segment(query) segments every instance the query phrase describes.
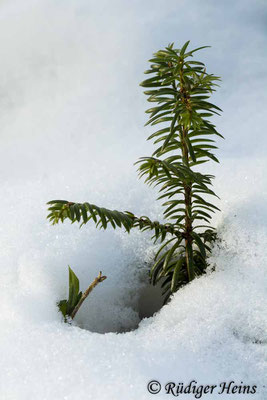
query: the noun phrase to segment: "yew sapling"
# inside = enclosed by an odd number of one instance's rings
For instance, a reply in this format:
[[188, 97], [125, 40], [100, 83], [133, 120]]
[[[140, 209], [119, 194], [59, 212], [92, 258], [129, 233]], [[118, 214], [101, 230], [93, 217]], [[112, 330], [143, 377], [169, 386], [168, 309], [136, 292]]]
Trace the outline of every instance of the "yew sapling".
[[192, 59], [196, 52], [209, 46], [188, 50], [189, 40], [179, 49], [175, 48], [173, 43], [155, 53], [150, 61], [151, 65], [145, 73], [150, 76], [141, 83], [149, 102], [155, 105], [146, 111], [149, 115], [148, 125], [160, 127], [147, 138], [155, 143], [156, 149], [150, 157], [142, 157], [137, 161], [140, 177], [145, 177], [145, 182], [158, 188], [159, 194], [158, 199], [163, 200], [164, 222], [153, 221], [145, 216], [139, 217], [128, 211], [109, 210], [87, 202], [80, 203], [64, 200], [49, 200], [49, 213], [48, 218], [54, 225], [67, 219], [85, 225], [91, 220], [99, 227], [105, 229], [109, 226], [123, 228], [129, 233], [134, 227], [143, 231], [152, 230], [154, 241], [161, 244], [155, 256], [155, 261], [150, 270], [150, 277], [153, 284], [161, 281], [165, 300], [182, 285], [193, 280], [198, 275], [202, 274], [207, 266], [207, 256], [211, 249], [211, 244], [216, 238], [216, 230], [210, 225], [211, 215], [219, 209], [208, 199], [217, 196], [212, 189], [213, 175], [200, 173], [196, 170], [200, 164], [218, 160], [213, 153], [216, 148], [214, 137], [223, 137], [216, 129], [210, 118], [222, 110], [208, 100], [218, 85], [219, 77], [207, 73], [205, 66], [202, 62]]

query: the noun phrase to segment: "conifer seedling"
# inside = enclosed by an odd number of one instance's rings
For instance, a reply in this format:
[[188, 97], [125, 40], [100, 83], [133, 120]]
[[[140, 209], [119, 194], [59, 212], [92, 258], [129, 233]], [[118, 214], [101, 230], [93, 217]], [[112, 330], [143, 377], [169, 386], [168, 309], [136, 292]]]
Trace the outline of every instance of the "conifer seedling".
[[173, 43], [155, 53], [150, 60], [150, 68], [144, 73], [150, 76], [141, 83], [152, 107], [148, 109], [149, 119], [146, 125], [150, 125], [158, 129], [147, 138], [157, 147], [150, 157], [142, 157], [137, 161], [140, 177], [145, 177], [145, 182], [158, 188], [159, 194], [158, 199], [163, 201], [164, 222], [153, 221], [145, 216], [139, 217], [128, 211], [109, 210], [87, 202], [79, 203], [66, 200], [49, 200], [49, 213], [48, 218], [54, 225], [67, 219], [83, 225], [92, 220], [97, 227], [105, 229], [109, 226], [123, 228], [129, 233], [134, 227], [142, 231], [151, 230], [153, 234], [152, 239], [161, 244], [155, 255], [155, 261], [150, 270], [151, 284], [162, 282], [163, 293], [166, 302], [170, 295], [186, 283], [205, 272], [207, 265], [207, 258], [212, 243], [216, 238], [216, 231], [210, 224], [211, 214], [219, 209], [209, 200], [216, 195], [212, 189], [212, 180], [215, 176], [198, 172], [198, 165], [212, 161], [219, 162], [213, 152], [216, 148], [214, 137], [223, 137], [216, 129], [210, 118], [222, 110], [208, 100], [218, 85], [220, 78], [208, 73], [203, 63], [194, 59], [195, 53], [209, 46], [188, 50], [189, 40], [178, 50]]

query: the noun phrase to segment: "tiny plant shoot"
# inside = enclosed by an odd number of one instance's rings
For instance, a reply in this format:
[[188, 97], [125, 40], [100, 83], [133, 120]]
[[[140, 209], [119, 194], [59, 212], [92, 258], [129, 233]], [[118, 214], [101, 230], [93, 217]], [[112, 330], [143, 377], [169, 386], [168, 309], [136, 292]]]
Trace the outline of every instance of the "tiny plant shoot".
[[90, 203], [78, 203], [65, 200], [49, 200], [49, 214], [47, 218], [54, 224], [67, 219], [82, 225], [91, 220], [99, 227], [105, 229], [109, 226], [124, 228], [128, 232], [134, 228], [153, 231], [153, 240], [161, 243], [155, 257], [155, 261], [150, 270], [150, 277], [153, 284], [161, 280], [166, 302], [171, 294], [184, 284], [191, 281], [198, 275], [204, 273], [207, 266], [207, 255], [211, 249], [211, 243], [216, 239], [216, 231], [210, 224], [211, 214], [219, 209], [209, 199], [216, 195], [211, 188], [214, 176], [197, 172], [198, 165], [212, 161], [219, 162], [213, 153], [216, 148], [214, 137], [223, 137], [216, 129], [210, 118], [222, 110], [208, 100], [218, 85], [219, 77], [207, 73], [205, 66], [202, 62], [192, 59], [196, 52], [209, 46], [188, 50], [189, 40], [179, 49], [175, 48], [173, 43], [153, 55], [149, 69], [144, 73], [150, 76], [141, 83], [152, 107], [148, 109], [149, 119], [146, 125], [155, 126], [156, 131], [149, 136], [147, 140], [153, 140], [156, 147], [154, 153], [149, 157], [143, 157], [138, 160], [140, 178], [145, 176], [145, 182], [158, 188], [159, 198], [163, 203], [165, 222], [152, 221], [146, 216], [139, 217], [128, 211], [122, 212], [99, 207]]

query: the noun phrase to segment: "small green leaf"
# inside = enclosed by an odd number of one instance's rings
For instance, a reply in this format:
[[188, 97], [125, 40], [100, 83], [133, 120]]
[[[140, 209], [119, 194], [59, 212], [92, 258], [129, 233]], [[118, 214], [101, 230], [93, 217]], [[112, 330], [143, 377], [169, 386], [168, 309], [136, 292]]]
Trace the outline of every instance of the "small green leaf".
[[82, 215], [84, 224], [88, 221], [86, 208], [85, 205], [82, 205], [81, 208]]
[[174, 271], [172, 276], [171, 287], [171, 291], [172, 293], [175, 292], [181, 269], [181, 268], [185, 261], [185, 258], [183, 257], [181, 257], [177, 262], [175, 266]]
[[181, 54], [183, 56], [190, 42], [191, 41], [187, 41], [183, 46], [180, 52], [180, 56]]
[[191, 143], [189, 138], [188, 137], [187, 135], [185, 138], [185, 143], [186, 141], [187, 148], [191, 157], [194, 162], [196, 162], [196, 157], [194, 151], [194, 150]]
[[77, 203], [73, 206], [74, 208], [74, 210], [76, 217], [77, 220], [79, 223], [81, 215], [80, 212], [78, 203]]
[[68, 302], [71, 308], [74, 308], [78, 301], [77, 302], [77, 298], [79, 294], [79, 281], [77, 277], [69, 265], [69, 297]]
[[200, 237], [196, 232], [192, 232], [192, 235], [195, 240], [198, 247], [200, 251], [203, 258], [205, 259], [206, 257], [206, 253], [205, 246]]

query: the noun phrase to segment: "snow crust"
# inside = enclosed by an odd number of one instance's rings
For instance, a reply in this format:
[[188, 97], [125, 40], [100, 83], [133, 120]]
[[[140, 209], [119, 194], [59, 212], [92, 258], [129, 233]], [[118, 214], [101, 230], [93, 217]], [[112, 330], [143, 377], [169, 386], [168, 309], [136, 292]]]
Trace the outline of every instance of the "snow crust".
[[[91, 224], [79, 230], [78, 226], [67, 224], [51, 227], [46, 221], [46, 201], [56, 198], [90, 202], [105, 206], [147, 215], [157, 220], [162, 218], [160, 204], [155, 202], [157, 194], [138, 180], [132, 163], [140, 156], [151, 153], [151, 147], [144, 139], [149, 133], [142, 128], [144, 105], [142, 94], [136, 91], [137, 84], [142, 79], [143, 61], [151, 52], [151, 42], [141, 47], [145, 28], [138, 24], [142, 8], [130, 9], [122, 2], [114, 2], [124, 19], [114, 13], [106, 1], [97, 3], [79, 1], [76, 6], [59, 2], [28, 1], [21, 3], [15, 1], [2, 3], [0, 46], [2, 50], [0, 115], [1, 136], [0, 159], [1, 195], [0, 220], [1, 266], [0, 301], [0, 399], [7, 400], [138, 400], [154, 398], [147, 390], [148, 382], [156, 378], [163, 386], [170, 381], [187, 383], [194, 379], [200, 384], [215, 384], [232, 381], [258, 386], [256, 395], [204, 395], [204, 399], [248, 399], [265, 400], [267, 329], [266, 307], [267, 209], [266, 161], [260, 150], [267, 140], [260, 136], [261, 145], [254, 154], [248, 138], [250, 130], [239, 130], [239, 121], [247, 118], [248, 127], [253, 114], [260, 121], [257, 103], [244, 101], [237, 109], [238, 118], [230, 113], [231, 105], [244, 98], [246, 84], [229, 98], [232, 80], [238, 79], [238, 67], [234, 77], [226, 75], [226, 95], [219, 100], [224, 103], [226, 118], [231, 119], [231, 124], [219, 125], [230, 144], [243, 139], [243, 149], [249, 149], [253, 156], [234, 150], [231, 154], [221, 151], [221, 165], [210, 168], [216, 176], [215, 189], [221, 199], [218, 204], [222, 211], [214, 216], [213, 224], [217, 227], [221, 241], [213, 250], [209, 262], [217, 269], [194, 281], [175, 294], [170, 302], [152, 317], [140, 321], [138, 305], [140, 293], [146, 285], [148, 265], [155, 251], [148, 234], [133, 232], [129, 235], [122, 231], [99, 231]], [[69, 264], [76, 273], [84, 290], [100, 270], [109, 278], [96, 288], [77, 316], [76, 325], [63, 324], [55, 303], [67, 295], [67, 268]], [[217, 12], [209, 2], [204, 6], [192, 1], [193, 13]], [[256, 80], [254, 95], [264, 101], [266, 94]], [[183, 3], [169, 2], [172, 10], [186, 12]], [[246, 73], [248, 81], [256, 66], [250, 64]], [[153, 35], [155, 48], [164, 45]], [[193, 395], [179, 395], [180, 399], [194, 399]], [[155, 398], [168, 398], [163, 390]], [[160, 7], [160, 2], [155, 1], [155, 16]], [[174, 33], [175, 24], [168, 34], [167, 42]], [[192, 33], [197, 45], [199, 30]], [[153, 22], [142, 17], [144, 26]], [[223, 37], [214, 29], [220, 44]], [[222, 58], [215, 52], [217, 59], [217, 68]], [[106, 42], [105, 52], [98, 44]], [[126, 36], [121, 33], [131, 31], [136, 33]], [[247, 62], [240, 57], [240, 67]], [[260, 53], [256, 46], [254, 57]], [[256, 31], [253, 37], [260, 41]]]

